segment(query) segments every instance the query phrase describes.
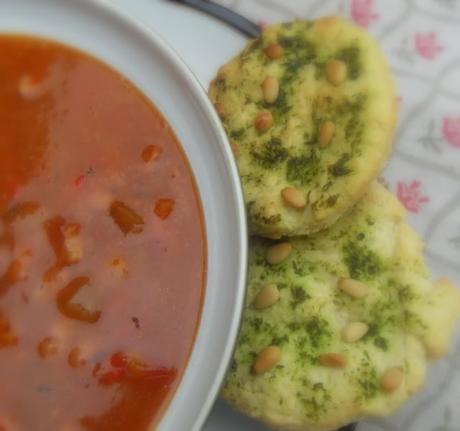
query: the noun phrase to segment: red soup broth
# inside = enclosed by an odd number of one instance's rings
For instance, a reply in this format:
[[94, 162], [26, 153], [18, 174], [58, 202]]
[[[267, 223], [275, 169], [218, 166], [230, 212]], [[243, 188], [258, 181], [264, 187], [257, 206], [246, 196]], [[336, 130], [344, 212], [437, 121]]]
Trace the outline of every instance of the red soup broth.
[[54, 42], [23, 36], [2, 35], [0, 39], [0, 226], [0, 431], [33, 430], [144, 431], [157, 422], [177, 387], [191, 351], [200, 315], [206, 272], [205, 239], [201, 206], [191, 171], [172, 129], [153, 105], [124, 77], [90, 56]]

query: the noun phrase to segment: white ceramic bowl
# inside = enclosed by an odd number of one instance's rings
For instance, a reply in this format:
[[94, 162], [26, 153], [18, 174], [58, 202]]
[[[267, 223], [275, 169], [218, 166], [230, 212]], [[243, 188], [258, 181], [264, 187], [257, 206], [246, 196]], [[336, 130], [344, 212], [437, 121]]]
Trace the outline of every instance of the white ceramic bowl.
[[244, 299], [247, 251], [247, 237], [243, 199], [236, 167], [220, 123], [204, 91], [190, 71], [169, 47], [146, 27], [126, 16], [106, 0], [0, 0], [0, 33], [22, 33], [50, 38], [86, 51], [118, 70], [139, 88], [158, 107], [174, 130], [187, 156], [196, 179], [204, 210], [208, 248], [208, 272], [205, 298], [198, 332], [191, 357], [179, 387], [158, 428], [162, 431], [193, 431], [201, 428], [216, 398], [235, 344]]

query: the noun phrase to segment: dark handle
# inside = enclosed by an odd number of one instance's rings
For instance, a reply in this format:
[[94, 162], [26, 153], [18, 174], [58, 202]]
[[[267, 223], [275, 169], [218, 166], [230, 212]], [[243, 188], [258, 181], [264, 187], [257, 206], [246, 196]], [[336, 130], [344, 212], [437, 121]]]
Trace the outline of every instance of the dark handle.
[[257, 38], [260, 34], [261, 28], [255, 23], [233, 11], [220, 5], [208, 0], [169, 0], [177, 3], [182, 4], [206, 13], [226, 23], [250, 38]]

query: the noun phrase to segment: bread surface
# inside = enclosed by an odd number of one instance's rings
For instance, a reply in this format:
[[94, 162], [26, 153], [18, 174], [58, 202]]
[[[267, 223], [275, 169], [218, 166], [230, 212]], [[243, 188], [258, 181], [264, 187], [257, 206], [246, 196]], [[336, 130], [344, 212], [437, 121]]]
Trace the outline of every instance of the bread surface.
[[[259, 39], [249, 42], [244, 51], [221, 68], [210, 86], [209, 94], [219, 113], [237, 156], [252, 232], [270, 238], [308, 234], [329, 226], [353, 206], [380, 172], [389, 155], [396, 117], [396, 98], [393, 80], [379, 46], [365, 31], [338, 17], [332, 17], [313, 21], [303, 21], [271, 26], [265, 29]], [[294, 188], [303, 202], [293, 206], [282, 197], [285, 188]], [[328, 74], [334, 75], [334, 61], [345, 65], [346, 71], [343, 82], [337, 83]], [[272, 125], [266, 130], [257, 130], [266, 124], [267, 116], [271, 117]], [[280, 50], [274, 59], [270, 53], [274, 45]]]
[[[289, 239], [292, 251], [280, 263], [275, 263], [272, 246], [278, 242], [253, 238], [251, 242], [247, 299], [242, 327], [235, 356], [222, 394], [234, 407], [274, 428], [284, 430], [321, 431], [332, 430], [366, 416], [387, 416], [405, 402], [423, 384], [428, 360], [444, 355], [447, 351], [456, 321], [460, 315], [460, 293], [447, 280], [431, 281], [423, 259], [421, 240], [406, 223], [404, 210], [398, 200], [380, 184], [374, 183], [360, 202], [349, 214], [329, 229], [310, 236]], [[270, 346], [277, 346], [279, 357], [269, 369], [254, 368], [262, 352]], [[354, 297], [351, 291], [341, 289], [344, 280], [358, 282], [367, 289], [364, 296]], [[273, 303], [260, 301], [259, 294], [267, 286], [276, 286], [279, 298]], [[395, 374], [402, 379], [396, 387], [388, 391], [388, 383]], [[368, 328], [356, 338], [356, 328]]]

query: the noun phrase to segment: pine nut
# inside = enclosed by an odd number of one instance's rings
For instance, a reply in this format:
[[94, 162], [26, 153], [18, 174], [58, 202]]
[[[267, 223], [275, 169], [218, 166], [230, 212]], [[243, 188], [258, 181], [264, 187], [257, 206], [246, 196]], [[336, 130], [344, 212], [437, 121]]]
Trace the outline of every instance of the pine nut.
[[270, 111], [263, 111], [258, 113], [255, 119], [254, 124], [255, 128], [260, 132], [264, 132], [268, 130], [272, 127], [273, 123], [273, 119], [272, 115]]
[[274, 77], [269, 76], [271, 77], [267, 77], [262, 83], [261, 86], [265, 102], [270, 103], [271, 103], [275, 102], [278, 96], [279, 92], [279, 84], [278, 80]]
[[325, 69], [326, 79], [332, 84], [336, 86], [344, 82], [347, 76], [347, 65], [343, 62], [339, 60], [331, 60], [326, 64]]
[[327, 353], [319, 356], [319, 361], [321, 365], [334, 368], [345, 368], [347, 365], [347, 358], [343, 355], [339, 353]]
[[269, 247], [266, 253], [266, 260], [269, 264], [273, 265], [278, 264], [282, 262], [288, 258], [292, 252], [292, 246], [289, 242], [280, 243]]
[[349, 295], [357, 299], [361, 299], [367, 296], [369, 292], [368, 286], [362, 282], [349, 278], [340, 278], [338, 281], [338, 288]]
[[320, 127], [319, 134], [319, 144], [320, 148], [324, 148], [328, 146], [330, 143], [335, 134], [335, 124], [329, 121], [325, 121], [327, 122], [322, 123]]
[[268, 371], [276, 365], [280, 360], [281, 356], [281, 352], [279, 346], [269, 346], [260, 352], [256, 358], [253, 363], [252, 369], [254, 374], [262, 374]]
[[382, 389], [386, 392], [391, 392], [397, 389], [402, 383], [404, 376], [403, 370], [399, 367], [394, 367], [387, 369], [380, 379], [380, 384]]
[[301, 209], [305, 208], [307, 202], [305, 194], [299, 190], [293, 187], [287, 187], [281, 190], [281, 196], [285, 202], [292, 207], [297, 209]]
[[280, 293], [276, 284], [268, 284], [261, 289], [255, 298], [252, 306], [256, 309], [264, 309], [270, 307], [276, 303], [280, 297]]
[[272, 43], [265, 48], [264, 51], [266, 55], [269, 59], [276, 59], [280, 58], [283, 54], [283, 50], [282, 46], [276, 43]]
[[367, 333], [369, 329], [368, 325], [362, 322], [352, 322], [345, 327], [342, 332], [342, 337], [344, 341], [352, 343], [357, 341], [361, 339]]

